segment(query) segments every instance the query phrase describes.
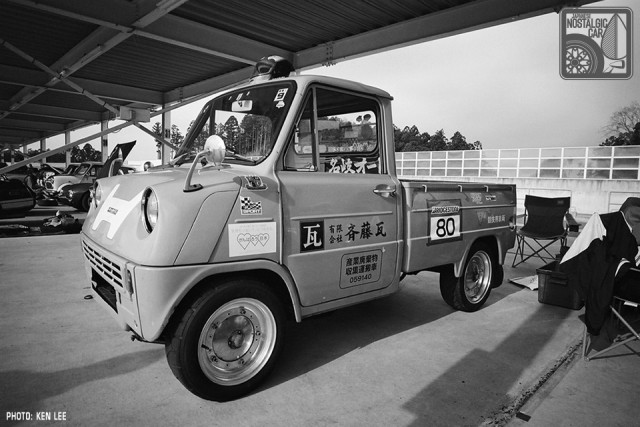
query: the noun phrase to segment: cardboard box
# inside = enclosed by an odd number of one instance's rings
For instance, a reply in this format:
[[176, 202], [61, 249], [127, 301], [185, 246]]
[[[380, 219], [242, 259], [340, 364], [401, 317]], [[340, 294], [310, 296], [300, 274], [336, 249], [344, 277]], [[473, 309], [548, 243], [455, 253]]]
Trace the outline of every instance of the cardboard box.
[[558, 261], [555, 261], [541, 268], [536, 270], [538, 277], [538, 301], [541, 303], [559, 306], [575, 310], [579, 310], [583, 307], [584, 303], [576, 291], [568, 286], [567, 275], [558, 271]]

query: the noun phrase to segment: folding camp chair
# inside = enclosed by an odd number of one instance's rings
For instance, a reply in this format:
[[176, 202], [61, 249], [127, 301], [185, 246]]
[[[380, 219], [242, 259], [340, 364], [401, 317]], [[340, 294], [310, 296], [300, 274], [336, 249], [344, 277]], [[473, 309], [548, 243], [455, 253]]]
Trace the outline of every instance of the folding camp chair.
[[[566, 247], [566, 240], [568, 232], [568, 225], [565, 220], [569, 221], [568, 212], [570, 205], [570, 197], [554, 198], [548, 198], [526, 195], [524, 204], [525, 208], [525, 214], [524, 225], [516, 231], [516, 251], [512, 265], [513, 267], [535, 256], [541, 259], [545, 264], [556, 259], [548, 250], [549, 246], [557, 241], [561, 241], [561, 247]], [[525, 256], [525, 245], [533, 252]], [[527, 240], [531, 240], [537, 247], [532, 246]]]
[[627, 345], [633, 341], [640, 340], [640, 331], [636, 330], [629, 321], [624, 318], [623, 313], [623, 307], [631, 307], [637, 310], [640, 306], [640, 302], [629, 300], [618, 296], [614, 296], [613, 301], [610, 307], [612, 314], [616, 317], [619, 326], [621, 324], [625, 326], [629, 333], [628, 337], [623, 335], [621, 339], [613, 341], [609, 346], [589, 355], [589, 351], [591, 346], [591, 338], [589, 333], [588, 335], [586, 324], [585, 326], [583, 336], [583, 358], [588, 361], [616, 348]]

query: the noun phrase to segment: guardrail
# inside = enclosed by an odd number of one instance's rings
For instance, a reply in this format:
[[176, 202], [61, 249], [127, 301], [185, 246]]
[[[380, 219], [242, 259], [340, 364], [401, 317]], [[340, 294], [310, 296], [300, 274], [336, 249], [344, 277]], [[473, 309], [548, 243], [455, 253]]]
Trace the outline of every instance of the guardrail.
[[618, 180], [640, 180], [640, 146], [597, 146], [595, 147], [573, 147], [518, 149], [503, 149], [448, 151], [402, 152], [396, 153], [396, 168], [398, 176], [427, 178], [456, 177], [528, 178]]

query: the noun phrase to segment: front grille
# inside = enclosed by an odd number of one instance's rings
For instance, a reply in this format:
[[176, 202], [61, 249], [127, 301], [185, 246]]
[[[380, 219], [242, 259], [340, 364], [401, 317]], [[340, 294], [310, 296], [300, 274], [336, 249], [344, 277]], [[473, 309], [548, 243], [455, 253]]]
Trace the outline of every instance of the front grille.
[[84, 255], [94, 270], [98, 273], [109, 283], [114, 286], [118, 286], [122, 288], [124, 281], [125, 267], [103, 255], [83, 241], [82, 244]]

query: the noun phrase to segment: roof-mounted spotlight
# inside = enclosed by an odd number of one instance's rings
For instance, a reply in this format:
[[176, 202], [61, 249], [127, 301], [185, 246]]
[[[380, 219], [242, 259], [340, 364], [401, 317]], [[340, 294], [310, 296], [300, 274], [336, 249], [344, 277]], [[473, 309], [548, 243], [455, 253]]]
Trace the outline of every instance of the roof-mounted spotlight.
[[290, 73], [294, 71], [294, 67], [289, 61], [282, 57], [278, 56], [269, 56], [262, 58], [256, 63], [252, 77], [253, 78], [265, 78], [269, 80], [271, 79], [283, 77], [288, 77]]

